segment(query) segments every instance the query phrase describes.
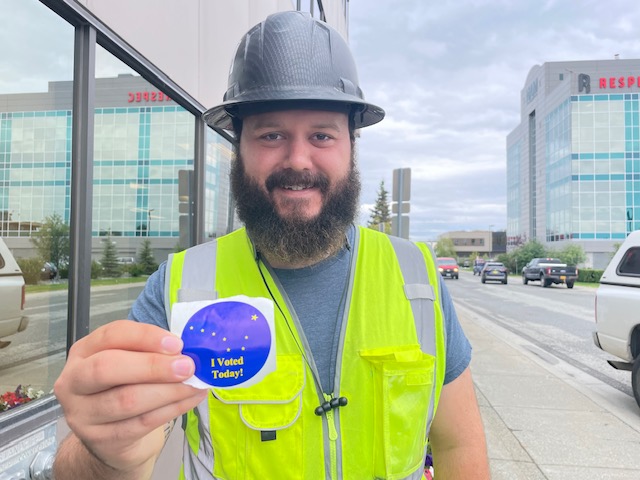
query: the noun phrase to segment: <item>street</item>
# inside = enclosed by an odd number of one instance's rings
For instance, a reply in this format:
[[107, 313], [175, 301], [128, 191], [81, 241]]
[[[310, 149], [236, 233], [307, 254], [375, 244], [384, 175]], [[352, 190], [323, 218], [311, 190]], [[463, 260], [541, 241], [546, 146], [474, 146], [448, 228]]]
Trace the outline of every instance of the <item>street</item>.
[[523, 284], [520, 276], [510, 276], [507, 285], [499, 283], [481, 283], [479, 276], [474, 276], [470, 271], [462, 270], [459, 280], [446, 279], [445, 283], [449, 290], [455, 303], [466, 308], [523, 338], [551, 355], [546, 359], [553, 363], [555, 357], [592, 376], [626, 394], [632, 396], [630, 372], [616, 370], [607, 363], [607, 359], [616, 358], [597, 348], [593, 343], [592, 332], [595, 328], [594, 308], [595, 288], [575, 286], [571, 291], [564, 285], [556, 285], [546, 288], [541, 287], [539, 282]]
[[[9, 338], [11, 344], [0, 351], [0, 392], [14, 390], [18, 384], [31, 385], [35, 388], [49, 391], [62, 368], [66, 355], [67, 307], [67, 289], [53, 292], [27, 294], [25, 314], [29, 317], [29, 325], [27, 329]], [[143, 283], [93, 288], [91, 293], [91, 330], [116, 319], [126, 318], [131, 305], [143, 287]]]

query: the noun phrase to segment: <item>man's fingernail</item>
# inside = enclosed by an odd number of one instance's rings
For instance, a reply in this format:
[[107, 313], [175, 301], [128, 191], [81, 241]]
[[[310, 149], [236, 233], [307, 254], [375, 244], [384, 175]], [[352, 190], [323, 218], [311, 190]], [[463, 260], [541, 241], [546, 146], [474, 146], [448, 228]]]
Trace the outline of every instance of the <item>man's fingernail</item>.
[[172, 336], [167, 336], [162, 339], [161, 343], [162, 347], [166, 353], [176, 353], [181, 351], [183, 344], [182, 340], [175, 336], [171, 335]]
[[172, 362], [172, 369], [175, 374], [181, 377], [187, 377], [192, 375], [193, 369], [193, 361], [188, 358], [181, 358]]

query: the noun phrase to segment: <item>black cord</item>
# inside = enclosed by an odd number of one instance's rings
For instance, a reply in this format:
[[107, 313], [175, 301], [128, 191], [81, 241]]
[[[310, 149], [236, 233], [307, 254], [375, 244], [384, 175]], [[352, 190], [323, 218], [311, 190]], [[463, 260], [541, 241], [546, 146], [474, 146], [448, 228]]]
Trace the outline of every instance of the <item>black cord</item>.
[[318, 391], [323, 392], [322, 386], [314, 371], [304, 350], [300, 344], [294, 332], [287, 315], [286, 315], [273, 294], [261, 268], [261, 263], [264, 264], [262, 260], [259, 252], [256, 252], [256, 260], [257, 266], [264, 284], [269, 294], [280, 313], [283, 317], [290, 333], [294, 341], [304, 360], [312, 374], [315, 383], [318, 389]]

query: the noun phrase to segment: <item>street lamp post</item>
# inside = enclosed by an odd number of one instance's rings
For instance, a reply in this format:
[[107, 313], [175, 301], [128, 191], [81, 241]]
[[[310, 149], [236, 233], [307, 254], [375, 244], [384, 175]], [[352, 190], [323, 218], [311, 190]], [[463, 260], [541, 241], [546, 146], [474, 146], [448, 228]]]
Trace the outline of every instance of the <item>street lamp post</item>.
[[148, 209], [147, 212], [148, 216], [147, 217], [147, 235], [145, 236], [149, 237], [150, 236], [151, 224], [151, 212], [152, 212], [156, 209]]

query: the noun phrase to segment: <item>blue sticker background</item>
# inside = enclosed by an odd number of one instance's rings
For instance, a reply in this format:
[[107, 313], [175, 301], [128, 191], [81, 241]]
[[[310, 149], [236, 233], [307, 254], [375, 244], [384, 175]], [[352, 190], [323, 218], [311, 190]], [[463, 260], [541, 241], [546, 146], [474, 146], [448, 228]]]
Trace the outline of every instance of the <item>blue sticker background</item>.
[[192, 358], [195, 363], [195, 376], [203, 382], [216, 387], [226, 387], [238, 385], [250, 379], [258, 373], [265, 363], [268, 357], [272, 340], [268, 323], [260, 311], [253, 306], [242, 302], [220, 302], [204, 307], [191, 316], [185, 326], [181, 337], [184, 343], [183, 354]]

